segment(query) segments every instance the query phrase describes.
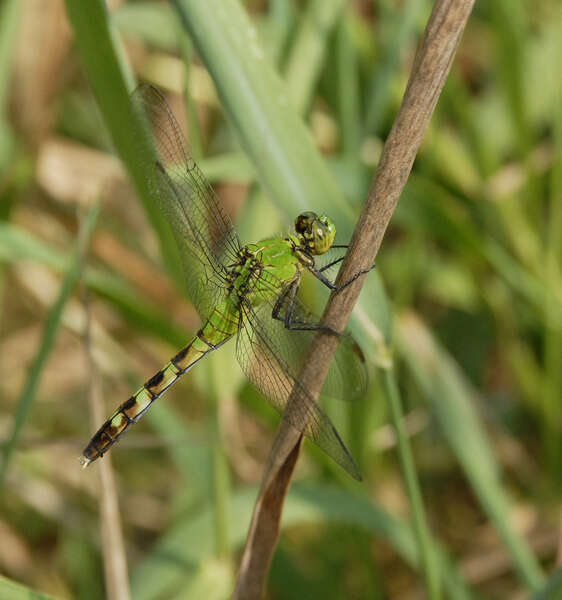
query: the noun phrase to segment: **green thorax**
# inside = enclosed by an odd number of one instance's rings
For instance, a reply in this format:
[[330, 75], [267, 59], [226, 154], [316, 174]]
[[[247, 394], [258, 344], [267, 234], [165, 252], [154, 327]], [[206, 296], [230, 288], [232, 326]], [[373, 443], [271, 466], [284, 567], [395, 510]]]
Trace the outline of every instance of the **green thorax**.
[[305, 266], [308, 257], [299, 250], [297, 236], [290, 236], [286, 238], [269, 238], [256, 243], [249, 244], [242, 249], [239, 263], [233, 267], [232, 271], [229, 297], [233, 305], [237, 308], [242, 297], [255, 307], [277, 296], [285, 284], [293, 280]]

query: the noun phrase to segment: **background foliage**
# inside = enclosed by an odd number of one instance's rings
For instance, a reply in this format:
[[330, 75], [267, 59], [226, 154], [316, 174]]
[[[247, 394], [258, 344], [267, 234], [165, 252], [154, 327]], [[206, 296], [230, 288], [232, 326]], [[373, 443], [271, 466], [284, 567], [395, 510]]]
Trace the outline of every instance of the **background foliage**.
[[[160, 85], [188, 132], [193, 151], [247, 241], [289, 229], [296, 213], [305, 207], [329, 213], [337, 222], [340, 242], [347, 240], [368, 189], [381, 148], [400, 102], [415, 49], [432, 6], [428, 0], [389, 1], [293, 0], [247, 1], [110, 2], [109, 12], [101, 1], [5, 0], [0, 9], [0, 430], [3, 448], [0, 536], [0, 595], [28, 597], [18, 582], [60, 598], [103, 597], [102, 550], [99, 533], [96, 466], [81, 472], [76, 458], [90, 435], [84, 331], [85, 305], [91, 312], [93, 350], [109, 413], [170, 357], [200, 325], [183, 291], [176, 252], [138, 172], [133, 134], [124, 127], [128, 93], [139, 79]], [[269, 598], [411, 598], [424, 589], [419, 557], [387, 412], [385, 373], [393, 373], [399, 387], [445, 595], [456, 598], [558, 597], [560, 576], [543, 585], [562, 559], [560, 496], [562, 359], [562, 11], [557, 0], [500, 0], [476, 5], [431, 126], [351, 325], [368, 355], [373, 381], [364, 401], [326, 406], [359, 462], [366, 481], [357, 485], [312, 446], [301, 458], [297, 479], [288, 498], [283, 532], [269, 582]], [[181, 381], [113, 451], [134, 598], [228, 598], [277, 417], [240, 374], [227, 346]], [[311, 303], [321, 306], [326, 297], [312, 281], [305, 291]]]

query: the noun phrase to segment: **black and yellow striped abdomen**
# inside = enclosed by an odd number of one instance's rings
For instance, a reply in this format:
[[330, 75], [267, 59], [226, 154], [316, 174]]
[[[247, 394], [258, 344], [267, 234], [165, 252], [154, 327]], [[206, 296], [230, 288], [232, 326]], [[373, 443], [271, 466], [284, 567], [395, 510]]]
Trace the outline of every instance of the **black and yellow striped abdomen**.
[[230, 339], [236, 332], [238, 328], [238, 317], [232, 309], [231, 302], [222, 302], [213, 312], [205, 324], [192, 341], [179, 352], [159, 371], [150, 378], [141, 388], [119, 407], [115, 413], [103, 424], [92, 438], [80, 458], [81, 462], [84, 467], [104, 454], [112, 446], [131, 424], [139, 420], [150, 407], [152, 403], [208, 353], [217, 348]]

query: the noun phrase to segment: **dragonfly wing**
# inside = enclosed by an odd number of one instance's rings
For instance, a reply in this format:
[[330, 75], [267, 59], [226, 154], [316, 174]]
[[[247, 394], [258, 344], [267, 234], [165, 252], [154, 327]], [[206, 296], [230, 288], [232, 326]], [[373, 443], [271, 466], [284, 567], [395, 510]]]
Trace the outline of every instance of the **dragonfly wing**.
[[216, 195], [190, 154], [180, 127], [163, 95], [154, 86], [142, 84], [131, 95], [133, 121], [136, 127], [148, 185], [155, 195], [173, 233], [181, 255], [190, 297], [202, 317], [206, 318], [223, 298], [226, 287], [227, 266], [236, 260], [240, 245], [238, 237], [230, 219], [223, 209]]
[[338, 271], [342, 264], [343, 259], [347, 251], [347, 246], [343, 247], [338, 246], [336, 247], [331, 247], [328, 251], [321, 255], [315, 256], [315, 268], [320, 271], [331, 280], [335, 281]]
[[237, 339], [236, 351], [238, 360], [246, 375], [251, 381], [283, 416], [291, 426], [308, 437], [321, 448], [356, 479], [361, 479], [357, 465], [328, 416], [320, 407], [299, 379], [299, 374], [308, 345], [314, 334], [309, 331], [290, 331], [285, 328], [283, 323], [271, 317], [274, 302], [262, 304], [256, 310], [246, 303], [241, 306], [241, 315], [244, 326], [240, 329]]
[[[280, 352], [296, 367], [300, 365], [320, 323], [320, 318], [314, 313], [296, 296], [286, 294], [279, 296], [279, 300], [259, 308], [261, 312], [267, 312], [274, 305], [277, 310], [277, 324], [271, 326], [277, 328], [276, 337], [279, 341]], [[348, 400], [356, 400], [365, 394], [368, 382], [368, 377], [364, 355], [359, 345], [350, 334], [346, 333], [342, 336], [322, 388], [321, 397], [327, 397]], [[284, 321], [289, 314], [292, 330], [286, 329]]]

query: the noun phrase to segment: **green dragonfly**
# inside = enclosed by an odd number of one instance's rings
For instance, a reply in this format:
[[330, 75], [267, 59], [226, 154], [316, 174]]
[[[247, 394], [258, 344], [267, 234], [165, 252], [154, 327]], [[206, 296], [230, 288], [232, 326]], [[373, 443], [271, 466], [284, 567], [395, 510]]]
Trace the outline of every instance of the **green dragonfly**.
[[[156, 399], [204, 357], [232, 338], [236, 337], [236, 356], [246, 376], [283, 416], [288, 424], [311, 439], [356, 479], [361, 479], [357, 465], [329, 418], [298, 378], [309, 345], [320, 325], [319, 320], [300, 300], [298, 294], [302, 273], [307, 270], [333, 291], [343, 288], [368, 271], [362, 271], [342, 285], [336, 286], [326, 274], [329, 268], [343, 260], [343, 256], [329, 260], [321, 267], [317, 262], [319, 255], [330, 256], [334, 249], [347, 247], [334, 245], [336, 227], [328, 216], [303, 211], [295, 220], [295, 233], [242, 246], [237, 233], [215, 194], [189, 153], [179, 126], [167, 102], [155, 87], [145, 84], [138, 87], [131, 96], [132, 113], [151, 149], [144, 169], [149, 187], [157, 199], [171, 229], [181, 254], [189, 296], [201, 317], [203, 325], [194, 338], [134, 394], [100, 427], [84, 450], [80, 459], [84, 467], [103, 455], [131, 425], [140, 419]], [[332, 333], [341, 338], [320, 396], [353, 398], [361, 395], [365, 390], [367, 379], [364, 356], [351, 335]]]

